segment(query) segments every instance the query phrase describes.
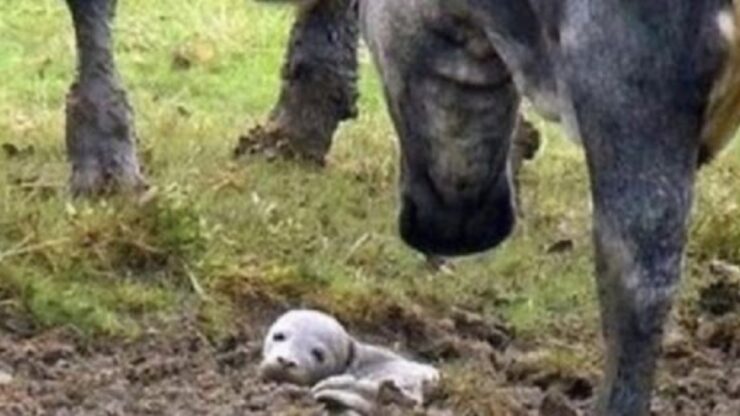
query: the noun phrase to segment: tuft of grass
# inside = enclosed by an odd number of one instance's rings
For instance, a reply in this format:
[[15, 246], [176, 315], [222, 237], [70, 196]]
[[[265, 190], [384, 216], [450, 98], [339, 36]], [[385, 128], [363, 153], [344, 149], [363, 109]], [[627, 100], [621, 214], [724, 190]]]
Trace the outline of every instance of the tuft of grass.
[[149, 312], [171, 310], [178, 296], [173, 290], [179, 287], [190, 288], [194, 283], [190, 276], [198, 267], [207, 247], [206, 225], [192, 206], [183, 203], [183, 194], [174, 187], [138, 203], [119, 199], [88, 202], [68, 202], [55, 216], [54, 228], [44, 228], [40, 225], [42, 213], [34, 210], [24, 223], [18, 223], [9, 230], [21, 240], [9, 250], [0, 252], [1, 279], [0, 290], [7, 297], [20, 299], [24, 307], [42, 326], [71, 325], [86, 333], [135, 334], [138, 320]]
[[37, 327], [42, 328], [61, 326], [72, 326], [86, 335], [128, 336], [130, 337], [138, 335], [141, 323], [137, 319], [152, 311], [168, 311], [174, 301], [173, 294], [162, 288], [157, 288], [128, 281], [100, 282], [85, 280], [68, 280], [60, 277], [30, 274], [28, 269], [9, 268], [1, 267], [0, 272], [0, 298], [17, 300], [21, 305], [21, 311], [32, 317]]
[[134, 203], [119, 200], [112, 203], [105, 201], [91, 204], [83, 203], [78, 209], [71, 204], [67, 204], [73, 243], [77, 248], [68, 260], [73, 264], [63, 266], [71, 270], [91, 269], [90, 273], [103, 273], [107, 270], [114, 270], [119, 275], [141, 279], [152, 279], [158, 274], [182, 275], [187, 272], [187, 268], [198, 262], [206, 251], [209, 239], [207, 225], [194, 207], [187, 202], [183, 193], [178, 187], [172, 186], [159, 193], [153, 192], [146, 195], [141, 201]]
[[740, 177], [740, 171], [737, 163], [733, 163], [732, 159], [724, 159], [704, 172], [700, 182], [701, 190], [695, 212], [693, 226], [691, 230], [691, 254], [704, 261], [718, 258], [739, 265], [740, 261], [740, 220], [740, 196], [735, 185]]

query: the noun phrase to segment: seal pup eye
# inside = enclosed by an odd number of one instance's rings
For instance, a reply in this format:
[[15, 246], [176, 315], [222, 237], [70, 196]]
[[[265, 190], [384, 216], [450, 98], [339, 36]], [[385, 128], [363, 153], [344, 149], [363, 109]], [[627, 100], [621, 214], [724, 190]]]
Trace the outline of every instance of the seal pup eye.
[[311, 352], [311, 353], [315, 360], [319, 363], [323, 363], [325, 359], [324, 353], [321, 350], [317, 349], [313, 349]]
[[285, 334], [281, 333], [277, 333], [273, 335], [273, 341], [278, 342], [280, 342], [285, 341], [286, 337]]

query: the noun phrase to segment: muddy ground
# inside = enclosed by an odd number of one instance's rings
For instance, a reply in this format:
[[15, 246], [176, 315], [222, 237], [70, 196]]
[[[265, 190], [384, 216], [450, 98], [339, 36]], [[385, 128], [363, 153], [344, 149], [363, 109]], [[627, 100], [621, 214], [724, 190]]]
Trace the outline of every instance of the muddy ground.
[[[258, 379], [256, 368], [259, 359], [260, 339], [270, 316], [244, 326], [219, 342], [211, 341], [184, 317], [164, 330], [152, 330], [137, 341], [117, 343], [111, 341], [90, 343], [70, 330], [61, 329], [40, 333], [33, 331], [16, 317], [3, 316], [0, 320], [0, 415], [96, 415], [323, 415], [322, 407], [311, 400], [305, 389], [263, 383]], [[491, 383], [470, 392], [455, 384], [460, 372], [446, 381], [425, 412], [391, 408], [384, 409], [382, 415], [424, 414], [435, 415], [528, 415], [565, 416], [585, 414], [591, 402], [598, 377], [594, 374], [579, 376], [579, 368], [567, 375], [537, 365], [537, 349], [522, 350], [513, 334], [501, 322], [487, 322], [472, 313], [457, 311], [448, 318], [436, 321], [426, 320], [421, 312], [389, 311], [383, 328], [361, 338], [396, 346], [407, 353], [429, 360], [458, 363], [457, 368], [472, 368]], [[674, 326], [669, 330], [654, 411], [655, 415], [740, 416], [740, 287], [719, 282], [705, 288], [697, 307], [677, 313]], [[475, 398], [475, 391], [495, 390], [484, 397]]]

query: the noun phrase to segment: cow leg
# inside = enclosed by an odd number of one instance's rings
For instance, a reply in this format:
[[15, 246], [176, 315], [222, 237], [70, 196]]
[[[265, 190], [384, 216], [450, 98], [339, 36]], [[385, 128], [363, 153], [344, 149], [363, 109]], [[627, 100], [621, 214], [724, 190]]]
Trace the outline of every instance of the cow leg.
[[[606, 364], [599, 416], [648, 416], [657, 360], [659, 356], [664, 324], [670, 309], [673, 296], [678, 287], [688, 218], [692, 201], [693, 183], [698, 147], [689, 141], [694, 123], [683, 124], [684, 130], [665, 131], [669, 126], [657, 126], [614, 110], [610, 118], [596, 120], [599, 116], [585, 109], [577, 115], [585, 121], [580, 127], [584, 136], [592, 184], [597, 281], [606, 351]], [[634, 125], [644, 129], [644, 133], [634, 132], [634, 136], [613, 137], [610, 133], [613, 123], [621, 126]], [[653, 139], [664, 133], [651, 127], [659, 128], [676, 139], [672, 145]], [[668, 117], [663, 120], [675, 120], [681, 117], [674, 112], [676, 118]]]
[[265, 126], [255, 128], [245, 137], [241, 138], [235, 152], [236, 156], [257, 151], [277, 151], [285, 156], [295, 156], [322, 164], [331, 147], [333, 135], [340, 122], [356, 116], [357, 86], [357, 53], [359, 34], [356, 0], [321, 0], [307, 3], [299, 8], [299, 14], [291, 32], [288, 48], [282, 70], [282, 86], [278, 100], [271, 112]]
[[[629, 146], [618, 143], [596, 143], [592, 140], [587, 147], [592, 179], [594, 206], [594, 231], [598, 290], [601, 307], [603, 333], [606, 345], [606, 369], [600, 416], [639, 416], [648, 414], [656, 364], [659, 355], [664, 322], [669, 312], [673, 295], [679, 283], [687, 220], [691, 205], [693, 174], [697, 153], [695, 147], [645, 150], [646, 154], [622, 158], [616, 155], [629, 155]], [[671, 152], [682, 153], [679, 157], [667, 154]]]
[[[691, 209], [702, 119], [714, 69], [712, 59], [695, 59], [691, 56], [702, 44], [692, 30], [700, 3], [686, 2], [679, 7], [672, 3], [633, 3], [634, 8], [622, 9], [622, 2], [574, 2], [566, 12], [563, 22], [569, 36], [578, 35], [577, 41], [564, 35], [561, 67], [569, 110], [565, 115], [577, 128], [585, 146], [592, 188], [597, 281], [606, 349], [606, 367], [598, 414], [602, 416], [648, 416], [657, 360], [660, 355], [663, 328], [679, 283], [689, 215]], [[640, 26], [642, 32], [634, 31], [636, 16], [657, 16], [675, 26], [669, 30], [662, 26]], [[662, 42], [663, 47], [658, 53], [649, 42]]]
[[116, 69], [112, 50], [111, 23], [116, 5], [116, 0], [67, 0], [74, 24], [78, 54], [78, 69], [77, 78], [67, 97], [66, 137], [68, 156], [72, 164], [71, 187], [74, 195], [87, 195], [105, 193], [118, 190], [134, 190], [142, 188], [144, 184], [136, 154], [136, 143], [132, 113]]
[[[588, 147], [588, 156], [591, 167], [594, 204], [594, 231], [598, 290], [601, 307], [603, 333], [606, 345], [606, 370], [599, 415], [608, 416], [633, 416], [648, 415], [657, 359], [659, 358], [664, 322], [669, 312], [673, 295], [679, 283], [687, 219], [691, 205], [693, 173], [696, 157], [696, 148], [647, 150], [645, 157], [613, 158], [619, 154], [627, 154], [628, 148], [617, 143], [595, 145], [592, 140]], [[684, 154], [677, 158], [667, 154], [672, 151]]]

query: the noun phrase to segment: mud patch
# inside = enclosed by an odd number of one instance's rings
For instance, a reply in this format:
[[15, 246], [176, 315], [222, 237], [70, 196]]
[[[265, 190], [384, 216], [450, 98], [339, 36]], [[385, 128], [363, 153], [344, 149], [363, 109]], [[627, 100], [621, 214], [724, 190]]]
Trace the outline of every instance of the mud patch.
[[659, 386], [658, 397], [654, 406], [654, 414], [661, 415], [734, 416], [740, 414], [740, 306], [740, 289], [728, 275], [720, 275], [719, 279], [711, 282], [699, 290], [699, 297], [695, 307], [681, 312], [678, 326], [669, 333], [664, 348], [664, 370]]
[[275, 386], [258, 382], [255, 364], [260, 352], [252, 334], [241, 333], [218, 345], [211, 343], [192, 326], [177, 334], [152, 333], [138, 341], [121, 345], [110, 344], [90, 346], [70, 332], [52, 332], [25, 340], [4, 332], [0, 336], [0, 368], [7, 368], [14, 380], [0, 387], [0, 415], [162, 415], [167, 414], [190, 415], [320, 415], [321, 407], [310, 401], [304, 390], [287, 386]]
[[[200, 333], [196, 325], [179, 322], [166, 331], [152, 330], [139, 340], [120, 343], [104, 342], [90, 344], [71, 331], [53, 331], [29, 337], [6, 328], [0, 330], [0, 414], [5, 415], [232, 415], [324, 415], [326, 411], [311, 399], [308, 389], [262, 382], [258, 377], [261, 336], [271, 317], [263, 318], [218, 341], [212, 341]], [[444, 376], [443, 385], [433, 396], [429, 408], [412, 413], [417, 415], [550, 416], [585, 415], [593, 404], [599, 375], [581, 363], [553, 365], [553, 351], [548, 347], [522, 343], [505, 323], [462, 310], [454, 310], [442, 319], [432, 319], [420, 309], [390, 309], [371, 327], [349, 327], [363, 340], [397, 348], [408, 355], [419, 357], [441, 367]], [[740, 315], [731, 312], [720, 317], [705, 313], [681, 319], [668, 338], [653, 413], [662, 416], [695, 415], [737, 416], [740, 405]], [[387, 406], [380, 415], [410, 415], [409, 410]], [[583, 347], [573, 341], [573, 350]]]

